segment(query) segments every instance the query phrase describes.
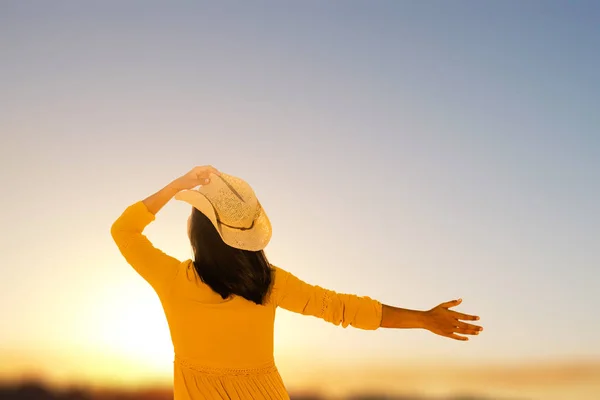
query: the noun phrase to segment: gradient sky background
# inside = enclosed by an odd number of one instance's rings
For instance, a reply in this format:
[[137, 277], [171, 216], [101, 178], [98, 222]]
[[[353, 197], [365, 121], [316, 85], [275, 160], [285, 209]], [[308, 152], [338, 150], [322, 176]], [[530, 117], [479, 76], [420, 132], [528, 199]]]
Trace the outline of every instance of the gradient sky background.
[[[172, 350], [160, 304], [149, 286], [123, 261], [108, 232], [112, 223], [128, 205], [146, 197], [195, 165], [211, 164], [252, 184], [272, 220], [274, 236], [266, 251], [271, 261], [307, 281], [339, 291], [367, 295], [400, 307], [425, 309], [460, 296], [465, 300], [458, 310], [481, 315], [484, 334], [465, 344], [420, 331], [358, 331], [281, 311], [276, 322], [276, 355], [283, 366], [309, 364], [316, 353], [335, 364], [385, 360], [402, 364], [423, 358], [464, 363], [600, 356], [600, 324], [598, 320], [600, 266], [600, 3], [593, 1], [530, 1], [223, 2], [127, 1], [80, 2], [4, 1], [0, 2], [0, 181], [3, 187], [0, 214], [0, 351], [11, 359], [64, 357], [54, 371], [108, 374], [117, 359], [163, 373], [171, 373]], [[191, 257], [185, 229], [189, 206], [175, 202], [166, 206], [146, 232], [158, 248], [183, 259]]]

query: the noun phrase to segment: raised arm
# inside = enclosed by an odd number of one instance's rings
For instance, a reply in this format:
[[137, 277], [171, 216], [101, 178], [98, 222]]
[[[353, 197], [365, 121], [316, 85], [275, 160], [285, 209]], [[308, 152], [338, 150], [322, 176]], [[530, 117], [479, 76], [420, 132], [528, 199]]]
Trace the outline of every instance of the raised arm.
[[180, 261], [166, 254], [154, 247], [150, 241], [143, 233], [144, 228], [154, 220], [155, 216], [144, 202], [140, 201], [128, 207], [114, 223], [111, 228], [111, 234], [119, 250], [127, 262], [158, 292], [163, 292], [167, 290], [176, 275]]
[[180, 265], [180, 261], [155, 248], [149, 240], [143, 233], [144, 228], [154, 220], [155, 216], [174, 195], [182, 190], [189, 189], [208, 182], [209, 173], [217, 171], [212, 167], [196, 167], [186, 174], [170, 183], [160, 190], [147, 198], [128, 207], [114, 223], [111, 228], [111, 234], [121, 253], [129, 264], [158, 292], [163, 292], [168, 289], [175, 276]]
[[335, 325], [340, 325], [345, 328], [349, 326], [366, 330], [374, 330], [380, 327], [382, 315], [382, 303], [365, 296], [361, 297], [351, 294], [343, 294], [304, 282], [290, 273], [275, 266], [275, 286], [273, 294], [275, 301], [275, 305], [293, 312], [320, 318]]

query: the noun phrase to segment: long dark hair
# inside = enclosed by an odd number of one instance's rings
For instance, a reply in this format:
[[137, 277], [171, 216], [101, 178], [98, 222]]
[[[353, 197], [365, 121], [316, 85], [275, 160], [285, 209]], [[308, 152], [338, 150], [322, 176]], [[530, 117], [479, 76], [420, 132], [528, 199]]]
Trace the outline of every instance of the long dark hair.
[[259, 305], [263, 304], [271, 286], [273, 275], [272, 269], [263, 251], [251, 251], [234, 248], [225, 243], [209, 219], [194, 207], [191, 215], [189, 236], [194, 255], [194, 267], [203, 282], [224, 299], [234, 295], [240, 296]]

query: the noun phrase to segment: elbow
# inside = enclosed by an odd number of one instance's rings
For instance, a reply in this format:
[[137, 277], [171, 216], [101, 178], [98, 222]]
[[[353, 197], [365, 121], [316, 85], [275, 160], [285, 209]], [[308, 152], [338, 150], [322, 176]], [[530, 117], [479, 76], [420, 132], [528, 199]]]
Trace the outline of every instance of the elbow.
[[119, 240], [121, 230], [119, 227], [118, 221], [116, 221], [111, 225], [110, 232], [111, 236], [115, 242], [118, 242]]
[[381, 315], [382, 317], [381, 303], [375, 301], [368, 297], [360, 297], [353, 295], [341, 294], [337, 294], [335, 300], [328, 306], [326, 314], [326, 319], [330, 322], [343, 328], [351, 327], [363, 330], [375, 330], [379, 328], [381, 324]]

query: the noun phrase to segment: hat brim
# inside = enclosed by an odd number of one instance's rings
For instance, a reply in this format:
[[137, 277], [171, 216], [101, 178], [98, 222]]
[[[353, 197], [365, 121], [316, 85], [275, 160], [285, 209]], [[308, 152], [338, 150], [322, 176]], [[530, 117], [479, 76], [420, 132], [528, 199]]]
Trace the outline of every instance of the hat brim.
[[272, 234], [272, 229], [270, 221], [262, 207], [252, 227], [248, 229], [238, 229], [230, 227], [219, 222], [214, 208], [211, 202], [200, 192], [196, 190], [186, 190], [177, 193], [174, 198], [180, 201], [186, 202], [208, 217], [225, 243], [230, 246], [235, 248], [252, 251], [259, 251], [264, 249], [270, 241]]

